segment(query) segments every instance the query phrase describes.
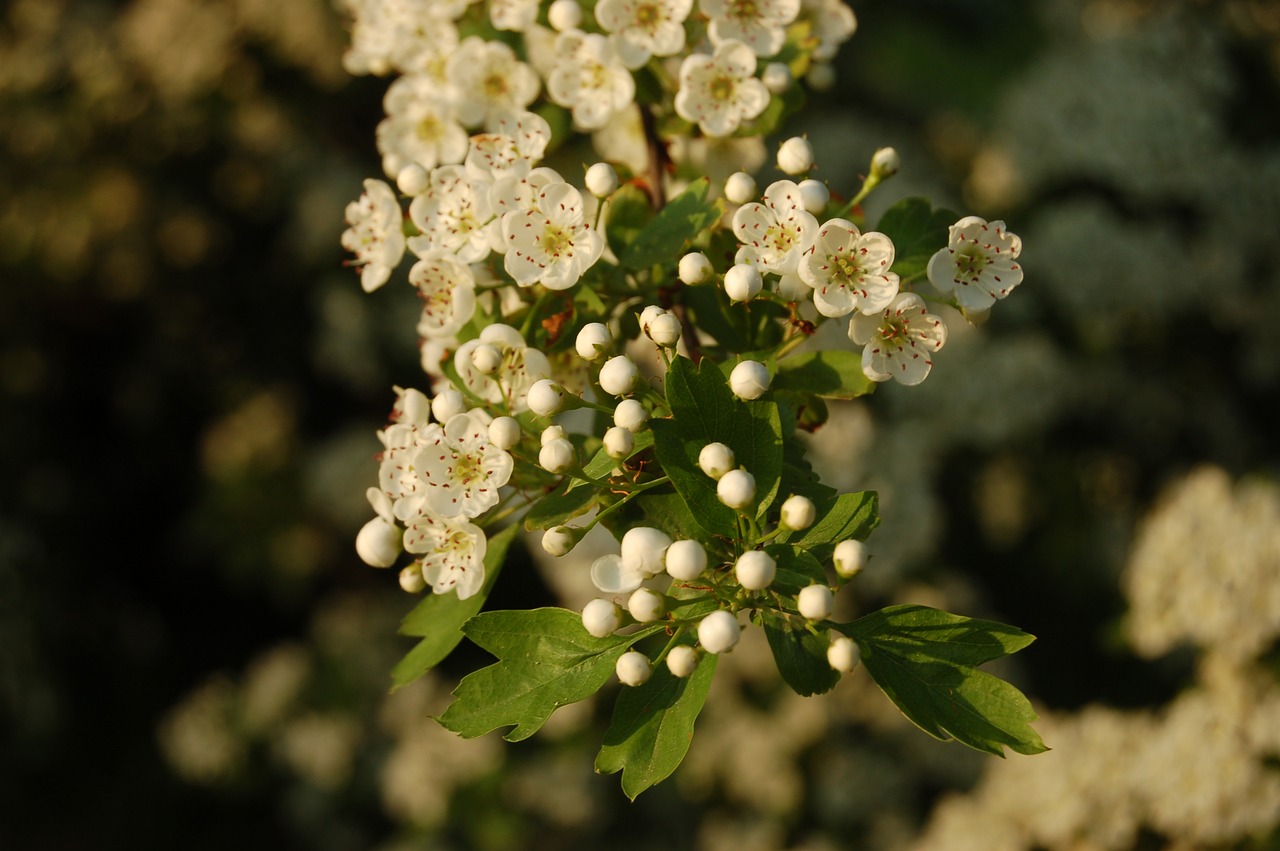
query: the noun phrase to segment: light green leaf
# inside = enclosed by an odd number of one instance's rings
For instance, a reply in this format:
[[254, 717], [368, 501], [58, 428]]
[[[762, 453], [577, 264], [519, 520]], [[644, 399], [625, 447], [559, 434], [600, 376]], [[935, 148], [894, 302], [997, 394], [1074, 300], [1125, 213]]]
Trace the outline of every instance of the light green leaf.
[[653, 445], [653, 434], [647, 429], [633, 435], [634, 442], [632, 450], [625, 459], [616, 459], [609, 456], [602, 447], [593, 456], [583, 467], [583, 472], [589, 479], [602, 479], [606, 477], [616, 468], [620, 467], [628, 459], [638, 454]]
[[653, 219], [654, 215], [648, 198], [643, 191], [633, 184], [626, 184], [610, 197], [605, 217], [605, 237], [616, 254], [632, 244], [637, 237]]
[[896, 606], [836, 628], [859, 643], [863, 664], [881, 689], [915, 725], [938, 739], [953, 739], [975, 749], [1004, 757], [1004, 747], [1028, 755], [1048, 750], [1030, 724], [1037, 716], [1028, 699], [1011, 685], [970, 665], [998, 658], [1027, 645], [1034, 638], [1014, 628], [994, 622], [970, 619], [920, 606]]
[[392, 670], [393, 691], [416, 680], [448, 656], [463, 637], [462, 626], [481, 610], [504, 564], [507, 551], [518, 530], [518, 526], [513, 525], [488, 538], [484, 562], [485, 580], [480, 591], [466, 600], [459, 600], [455, 593], [430, 595], [421, 600], [405, 618], [398, 630], [401, 634], [423, 638]]
[[671, 674], [665, 665], [658, 666], [649, 680], [639, 687], [624, 688], [617, 701], [612, 720], [595, 764], [596, 772], [606, 774], [622, 771], [622, 789], [632, 801], [643, 791], [667, 778], [678, 766], [687, 753], [694, 731], [694, 723], [706, 700], [718, 657], [712, 654], [704, 654], [691, 677], [680, 679]]
[[890, 269], [905, 280], [923, 274], [932, 255], [947, 245], [949, 228], [959, 217], [951, 211], [944, 209], [934, 210], [928, 198], [914, 197], [901, 200], [885, 211], [875, 229], [889, 237], [894, 244], [896, 257]]
[[534, 501], [525, 517], [524, 524], [528, 531], [547, 529], [565, 522], [588, 511], [592, 507], [598, 489], [567, 476], [555, 489]]
[[861, 353], [842, 350], [828, 350], [795, 355], [779, 361], [772, 387], [778, 390], [790, 389], [808, 392], [825, 398], [850, 399], [871, 393], [877, 385], [864, 374], [861, 365]]
[[829, 643], [825, 637], [820, 637], [811, 632], [802, 618], [769, 614], [765, 616], [764, 629], [778, 669], [784, 680], [798, 695], [807, 696], [828, 692], [838, 682], [840, 675], [828, 662], [826, 654]]
[[630, 269], [645, 269], [658, 264], [669, 264], [679, 259], [686, 244], [721, 216], [724, 204], [717, 199], [708, 201], [709, 179], [703, 177], [694, 181], [681, 193], [669, 201], [635, 237], [619, 256], [621, 265]]
[[878, 499], [875, 492], [865, 491], [839, 495], [834, 501], [816, 504], [818, 515], [815, 524], [801, 534], [791, 533], [782, 539], [806, 549], [821, 562], [826, 562], [831, 556], [836, 544], [850, 538], [865, 540], [879, 523], [877, 511]]
[[580, 614], [556, 608], [486, 612], [471, 619], [462, 629], [468, 638], [500, 660], [465, 677], [453, 693], [456, 699], [438, 720], [444, 727], [469, 739], [502, 727], [514, 727], [505, 737], [509, 741], [523, 740], [538, 730], [557, 707], [583, 700], [601, 688], [613, 673], [617, 659], [635, 642], [666, 627], [657, 623], [632, 634], [595, 638], [585, 632]]
[[765, 547], [765, 551], [776, 560], [777, 571], [772, 587], [787, 594], [796, 594], [801, 589], [811, 584], [821, 584], [826, 582], [826, 575], [823, 566], [809, 551], [790, 544], [772, 544]]

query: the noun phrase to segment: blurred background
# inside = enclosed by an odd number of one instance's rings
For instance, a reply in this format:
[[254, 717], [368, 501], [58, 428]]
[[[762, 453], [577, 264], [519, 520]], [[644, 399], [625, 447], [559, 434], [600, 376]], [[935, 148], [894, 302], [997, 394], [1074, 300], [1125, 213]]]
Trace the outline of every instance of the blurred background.
[[[394, 630], [412, 604], [390, 574], [363, 567], [352, 550], [394, 384], [422, 386], [408, 287], [363, 296], [339, 246], [344, 206], [379, 169], [373, 134], [387, 81], [344, 74], [345, 16], [329, 0], [10, 0], [0, 15], [0, 699], [0, 849], [685, 849], [735, 851], [867, 849], [1280, 849], [1280, 503], [1277, 398], [1280, 382], [1280, 5], [1270, 0], [998, 0], [855, 3], [860, 30], [838, 58], [838, 82], [787, 130], [810, 133], [823, 179], [850, 192], [876, 147], [895, 145], [905, 169], [867, 204], [869, 222], [897, 198], [922, 193], [955, 210], [1004, 219], [1024, 241], [1025, 284], [975, 329], [956, 328], [929, 381], [837, 408], [812, 447], [829, 480], [845, 489], [879, 489], [884, 517], [850, 614], [906, 599], [1014, 623], [1040, 639], [998, 670], [1035, 700], [1049, 754], [997, 760], [932, 740], [909, 725], [863, 675], [848, 676], [831, 696], [800, 699], [781, 686], [765, 649], [748, 641], [725, 660], [687, 761], [674, 777], [632, 803], [590, 768], [610, 707], [595, 700], [563, 710], [530, 742], [461, 741], [429, 720], [478, 657], [464, 650], [419, 684], [388, 696], [388, 670], [411, 643]], [[550, 603], [559, 578], [521, 549], [494, 604]]]

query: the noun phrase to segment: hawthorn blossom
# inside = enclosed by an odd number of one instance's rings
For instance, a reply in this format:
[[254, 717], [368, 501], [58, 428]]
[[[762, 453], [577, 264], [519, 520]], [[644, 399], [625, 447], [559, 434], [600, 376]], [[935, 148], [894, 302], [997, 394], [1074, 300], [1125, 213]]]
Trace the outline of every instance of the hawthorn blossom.
[[501, 30], [519, 32], [524, 32], [536, 23], [539, 6], [539, 0], [489, 0], [489, 13], [491, 22], [496, 30]]
[[853, 223], [843, 219], [832, 219], [821, 226], [814, 244], [803, 256], [798, 268], [799, 277], [814, 290], [814, 303], [820, 313], [830, 317], [844, 316], [855, 310], [869, 315], [885, 309], [899, 291], [899, 275], [888, 271], [894, 260], [896, 250], [888, 237], [878, 232], [861, 233]]
[[563, 290], [573, 286], [584, 272], [598, 260], [603, 250], [603, 238], [586, 222], [582, 194], [568, 183], [552, 183], [539, 193], [537, 208], [506, 213], [501, 223], [507, 246], [504, 261], [505, 270], [521, 287], [539, 283], [550, 289]]
[[452, 255], [461, 263], [479, 262], [489, 254], [491, 248], [484, 228], [492, 218], [487, 184], [469, 177], [465, 168], [460, 165], [438, 167], [431, 173], [429, 188], [414, 198], [409, 208], [410, 218], [422, 233], [407, 240], [408, 247], [421, 258], [436, 254]]
[[403, 257], [406, 241], [402, 231], [403, 215], [398, 199], [390, 186], [381, 180], [365, 179], [364, 191], [358, 200], [347, 204], [345, 218], [350, 227], [341, 236], [342, 247], [356, 255], [352, 265], [360, 267], [361, 285], [364, 292], [371, 292], [383, 286]]
[[[463, 343], [454, 353], [454, 366], [463, 385], [472, 394], [491, 403], [508, 405], [512, 414], [527, 410], [527, 396], [530, 387], [538, 380], [551, 377], [551, 366], [545, 354], [527, 345], [519, 331], [508, 325], [497, 323], [485, 327], [478, 338]], [[497, 371], [487, 375], [476, 369], [472, 362], [472, 353], [482, 344], [494, 345], [502, 355]]]
[[483, 530], [463, 518], [440, 517], [424, 514], [412, 519], [404, 531], [404, 550], [421, 556], [420, 563], [423, 577], [437, 595], [456, 590], [459, 599], [466, 599], [477, 593], [482, 587], [485, 575], [484, 560], [487, 548], [487, 540]]
[[786, 26], [796, 19], [801, 7], [801, 0], [699, 0], [700, 9], [710, 18], [707, 31], [711, 42], [716, 45], [731, 41], [743, 42], [759, 57], [771, 57], [779, 52], [786, 40]]
[[384, 171], [393, 178], [407, 165], [415, 162], [429, 171], [440, 164], [459, 164], [468, 151], [468, 134], [456, 117], [456, 111], [451, 101], [439, 94], [439, 83], [423, 75], [405, 75], [392, 82], [384, 98], [384, 106], [387, 116], [376, 127], [377, 147], [383, 158]]
[[817, 63], [826, 63], [834, 59], [841, 45], [853, 35], [857, 27], [856, 17], [852, 9], [842, 0], [802, 0], [800, 18], [811, 21], [811, 35], [819, 40], [813, 52], [813, 61]]
[[468, 322], [474, 313], [476, 305], [474, 276], [468, 266], [445, 256], [433, 256], [421, 260], [412, 267], [409, 273], [409, 282], [417, 287], [424, 308], [417, 327], [418, 333], [425, 337], [437, 338], [452, 336]]
[[552, 101], [571, 110], [575, 126], [582, 130], [596, 130], [605, 126], [613, 115], [633, 103], [635, 92], [634, 80], [607, 38], [599, 34], [588, 34], [578, 30], [567, 30], [558, 36], [555, 46], [557, 62], [547, 77], [547, 92]]
[[628, 69], [637, 69], [646, 64], [651, 56], [671, 56], [684, 50], [686, 40], [684, 24], [692, 9], [692, 0], [600, 0], [595, 7], [595, 18], [602, 28], [612, 34], [612, 40], [623, 63]]
[[770, 103], [770, 94], [761, 81], [755, 78], [756, 55], [749, 46], [739, 41], [728, 40], [716, 45], [713, 55], [692, 54], [685, 58], [680, 69], [680, 87], [675, 99], [675, 108], [680, 117], [698, 124], [703, 134], [710, 136], [727, 136], [736, 131], [742, 122], [758, 117]]
[[1023, 280], [1023, 272], [1017, 260], [1021, 250], [1021, 238], [1008, 232], [1003, 221], [988, 222], [976, 216], [967, 216], [950, 227], [948, 245], [933, 255], [927, 266], [927, 274], [931, 283], [942, 293], [954, 292], [957, 303], [966, 310], [984, 310], [992, 306], [997, 299], [1003, 298]]
[[486, 133], [472, 135], [464, 163], [470, 177], [490, 182], [509, 176], [522, 177], [541, 159], [551, 138], [551, 129], [546, 120], [535, 113], [523, 111], [518, 113], [500, 112], [492, 116]]
[[499, 498], [499, 488], [509, 480], [513, 467], [513, 460], [509, 454], [492, 443], [488, 434], [488, 420], [478, 411], [452, 415], [441, 429], [432, 432], [432, 439], [417, 450], [412, 462], [420, 480], [419, 492], [424, 498], [418, 514], [427, 513], [442, 517], [478, 517], [496, 504]]
[[464, 39], [448, 60], [446, 68], [447, 78], [456, 91], [460, 120], [469, 127], [482, 125], [488, 116], [499, 112], [522, 111], [537, 97], [540, 86], [538, 75], [531, 67], [518, 59], [511, 47], [502, 42], [484, 40], [476, 35]]
[[436, 443], [442, 435], [440, 425], [432, 423], [401, 422], [393, 424], [378, 434], [384, 445], [379, 468], [379, 489], [390, 499], [391, 511], [395, 518], [402, 521], [420, 511], [425, 495], [425, 486], [415, 465], [418, 451], [425, 446]]
[[522, 176], [508, 175], [495, 181], [489, 191], [490, 203], [496, 217], [490, 224], [488, 231], [491, 247], [495, 252], [506, 253], [508, 242], [503, 231], [503, 220], [509, 212], [537, 210], [544, 190], [551, 185], [565, 183], [563, 176], [550, 167], [537, 167]]
[[764, 193], [764, 203], [753, 202], [742, 205], [733, 215], [733, 231], [742, 245], [737, 252], [735, 263], [753, 265], [763, 272], [771, 272], [781, 275], [796, 272], [803, 254], [811, 247], [818, 232], [817, 219], [805, 209], [802, 194], [797, 184], [789, 180], [780, 180], [770, 185]]
[[892, 378], [905, 386], [918, 384], [926, 378], [932, 367], [931, 356], [946, 343], [947, 329], [941, 318], [928, 312], [923, 299], [914, 293], [904, 292], [897, 295], [883, 311], [873, 314], [856, 313], [850, 323], [849, 335], [853, 342], [863, 345], [862, 370], [869, 379], [879, 382]]

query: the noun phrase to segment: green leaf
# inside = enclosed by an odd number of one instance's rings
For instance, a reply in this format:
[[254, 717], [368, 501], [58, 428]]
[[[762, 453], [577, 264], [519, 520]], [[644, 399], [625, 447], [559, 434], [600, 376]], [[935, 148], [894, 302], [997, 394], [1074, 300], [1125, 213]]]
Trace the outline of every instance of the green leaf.
[[466, 600], [459, 600], [456, 594], [432, 594], [421, 600], [405, 618], [398, 630], [401, 634], [423, 638], [392, 670], [393, 691], [413, 682], [448, 656], [463, 637], [463, 625], [481, 610], [504, 564], [506, 553], [519, 527], [513, 525], [488, 538], [484, 560], [485, 580], [480, 591]]
[[662, 493], [650, 492], [636, 499], [635, 503], [643, 513], [644, 524], [661, 530], [674, 540], [685, 539], [696, 539], [707, 548], [710, 554], [720, 550], [721, 545], [703, 529], [681, 495], [677, 493]]
[[789, 389], [808, 392], [825, 398], [852, 399], [872, 392], [876, 385], [864, 374], [861, 364], [861, 353], [842, 350], [828, 350], [795, 355], [784, 359], [778, 363], [778, 370], [772, 385], [776, 390]]
[[839, 681], [840, 674], [832, 668], [827, 659], [828, 640], [811, 632], [803, 619], [788, 616], [766, 615], [764, 622], [764, 629], [778, 669], [784, 680], [798, 695], [807, 696], [828, 692]]
[[1030, 724], [1037, 716], [1029, 701], [1013, 686], [971, 666], [999, 658], [1027, 645], [1035, 638], [1015, 628], [990, 621], [970, 619], [921, 606], [892, 606], [837, 629], [858, 642], [863, 663], [880, 688], [916, 726], [938, 739], [953, 739], [978, 750], [1004, 757], [1005, 746], [1023, 755], [1043, 752], [1048, 749]]
[[730, 302], [722, 287], [712, 284], [685, 287], [681, 292], [681, 297], [692, 313], [693, 325], [701, 332], [705, 332], [715, 339], [718, 345], [730, 352], [746, 352], [751, 346], [747, 340], [745, 325], [740, 321], [744, 314]]
[[667, 778], [678, 766], [687, 753], [694, 731], [694, 723], [706, 700], [718, 657], [712, 654], [704, 654], [691, 677], [680, 679], [671, 674], [665, 665], [658, 666], [649, 680], [639, 687], [625, 688], [618, 698], [611, 723], [595, 764], [596, 771], [604, 775], [622, 771], [622, 789], [632, 801], [643, 791]]
[[878, 499], [875, 492], [866, 491], [843, 494], [828, 504], [817, 503], [818, 517], [814, 524], [797, 538], [795, 532], [788, 535], [783, 539], [806, 549], [821, 562], [826, 562], [831, 556], [836, 544], [850, 538], [865, 540], [879, 523], [877, 511]]
[[648, 198], [643, 191], [633, 184], [626, 184], [610, 197], [606, 211], [604, 231], [607, 241], [616, 254], [632, 244], [637, 237], [653, 219], [654, 215]]
[[524, 524], [528, 531], [547, 529], [565, 522], [588, 511], [592, 505], [597, 494], [596, 488], [570, 477], [565, 477], [555, 489], [534, 501], [525, 517]]
[[657, 623], [632, 634], [595, 638], [585, 632], [580, 614], [562, 609], [547, 608], [531, 610], [485, 612], [471, 619], [462, 629], [468, 638], [498, 658], [498, 662], [465, 676], [454, 692], [455, 699], [438, 720], [445, 728], [471, 739], [501, 727], [514, 727], [505, 737], [509, 741], [523, 740], [538, 730], [557, 707], [583, 700], [601, 688], [613, 673], [617, 659], [635, 642], [666, 627]]
[[787, 594], [796, 594], [801, 589], [811, 584], [822, 584], [826, 582], [826, 574], [821, 562], [807, 550], [788, 544], [772, 544], [765, 547], [765, 551], [776, 560], [777, 572], [772, 587]]
[[721, 216], [724, 207], [719, 200], [708, 200], [709, 178], [703, 177], [692, 182], [688, 188], [665, 205], [619, 255], [621, 265], [630, 269], [645, 269], [657, 264], [669, 264], [678, 259], [686, 244]]
[[945, 209], [933, 210], [928, 198], [914, 197], [901, 200], [885, 211], [875, 229], [889, 237], [894, 244], [896, 258], [890, 269], [904, 279], [913, 278], [923, 274], [932, 255], [948, 244], [949, 228], [958, 218], [957, 214]]
[[632, 450], [625, 459], [616, 459], [609, 456], [601, 447], [583, 467], [583, 472], [589, 479], [601, 479], [607, 477], [614, 469], [623, 465], [624, 461], [638, 454], [653, 445], [653, 434], [647, 429], [633, 435], [634, 442]]
[[746, 403], [734, 397], [724, 376], [708, 359], [697, 369], [688, 358], [676, 357], [666, 375], [666, 396], [673, 413], [672, 418], [651, 421], [657, 457], [676, 489], [689, 505], [698, 507], [693, 516], [710, 534], [734, 537], [738, 535], [736, 512], [719, 502], [716, 496], [716, 483], [697, 466], [698, 454], [707, 443], [718, 441], [733, 449], [737, 463], [752, 474], [756, 481], [758, 510], [764, 512], [776, 497], [782, 468], [781, 424], [777, 405], [767, 398]]

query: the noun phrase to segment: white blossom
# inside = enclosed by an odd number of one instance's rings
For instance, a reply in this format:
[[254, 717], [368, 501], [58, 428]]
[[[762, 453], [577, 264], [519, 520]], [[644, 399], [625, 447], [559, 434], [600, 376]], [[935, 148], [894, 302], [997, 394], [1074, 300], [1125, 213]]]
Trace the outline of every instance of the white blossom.
[[797, 270], [801, 279], [814, 290], [814, 303], [820, 313], [830, 317], [844, 316], [856, 310], [868, 314], [883, 311], [898, 293], [900, 276], [888, 270], [895, 258], [895, 247], [886, 235], [876, 232], [862, 234], [854, 223], [841, 219], [832, 219], [821, 226], [814, 243], [803, 255]]
[[396, 196], [389, 185], [380, 180], [365, 179], [364, 191], [358, 200], [347, 205], [345, 213], [348, 228], [341, 236], [342, 247], [356, 254], [355, 265], [360, 267], [361, 285], [364, 292], [372, 292], [386, 283], [392, 270], [398, 265], [403, 256], [406, 244], [403, 232], [403, 214]]
[[602, 28], [613, 35], [613, 41], [624, 64], [631, 69], [641, 68], [653, 56], [670, 56], [681, 52], [685, 46], [684, 22], [692, 10], [692, 0], [600, 0], [595, 7], [595, 17]]
[[852, 9], [842, 0], [802, 0], [800, 17], [811, 21], [812, 27], [811, 33], [819, 42], [813, 53], [814, 63], [829, 63], [836, 55], [841, 45], [853, 35], [857, 27], [856, 17]]
[[604, 127], [614, 115], [633, 103], [635, 92], [634, 80], [607, 38], [597, 33], [588, 34], [578, 30], [567, 30], [557, 37], [555, 50], [558, 60], [547, 78], [547, 92], [552, 101], [571, 110], [575, 126], [582, 130], [596, 130]]
[[418, 290], [422, 305], [422, 312], [416, 329], [420, 336], [431, 338], [451, 337], [471, 319], [476, 307], [474, 276], [468, 266], [445, 256], [433, 256], [418, 261], [409, 271], [409, 280]]
[[458, 119], [453, 102], [442, 92], [438, 81], [424, 75], [405, 75], [393, 81], [382, 101], [387, 115], [376, 127], [377, 147], [383, 158], [384, 170], [391, 176], [399, 175], [407, 165], [418, 164], [428, 171], [441, 164], [455, 164], [461, 162], [467, 151], [467, 133]]
[[733, 231], [742, 244], [737, 253], [735, 262], [752, 264], [764, 271], [782, 275], [796, 272], [803, 253], [811, 247], [819, 230], [817, 220], [805, 208], [804, 197], [795, 181], [781, 180], [770, 185], [765, 191], [763, 203], [754, 202], [745, 204], [736, 211], [733, 218]]
[[603, 238], [586, 222], [582, 195], [576, 188], [566, 183], [554, 183], [545, 187], [539, 195], [537, 208], [508, 212], [502, 218], [502, 228], [507, 248], [504, 258], [504, 268], [520, 287], [540, 283], [549, 289], [560, 290], [571, 288], [586, 270], [598, 260], [603, 250]]
[[712, 55], [692, 54], [684, 59], [680, 71], [680, 86], [675, 99], [675, 108], [680, 117], [698, 124], [703, 134], [716, 137], [727, 136], [737, 130], [741, 123], [758, 117], [769, 104], [770, 94], [761, 81], [755, 78], [756, 56], [751, 48], [739, 41], [728, 40], [717, 45]]
[[489, 199], [488, 184], [469, 177], [465, 168], [460, 165], [438, 167], [431, 174], [430, 186], [410, 203], [409, 216], [422, 233], [408, 240], [408, 247], [421, 258], [436, 254], [450, 255], [462, 263], [480, 262], [490, 253], [491, 247], [485, 227], [493, 217]]
[[862, 367], [864, 374], [873, 381], [884, 381], [892, 378], [905, 385], [920, 384], [928, 375], [932, 366], [932, 357], [946, 342], [947, 330], [940, 317], [929, 313], [922, 297], [910, 292], [898, 294], [882, 312], [875, 314], [855, 314], [850, 324], [849, 335], [853, 342], [864, 345]]
[[[514, 414], [527, 409], [527, 394], [534, 382], [551, 376], [550, 363], [542, 352], [527, 345], [518, 331], [510, 326], [500, 323], [495, 323], [484, 328], [478, 338], [463, 343], [454, 353], [454, 366], [464, 386], [473, 394], [492, 403], [506, 403]], [[471, 361], [474, 348], [486, 344], [495, 346], [503, 355], [497, 371], [487, 375], [477, 370]]]
[[786, 26], [796, 19], [801, 7], [801, 0], [699, 0], [700, 9], [709, 17], [708, 34], [713, 44], [718, 45], [733, 40], [746, 44], [759, 57], [773, 56], [780, 50], [786, 39]]
[[453, 415], [434, 435], [431, 441], [417, 450], [413, 463], [424, 487], [418, 490], [424, 495], [424, 512], [443, 517], [478, 517], [499, 501], [499, 488], [507, 483], [513, 469], [513, 460], [507, 452], [497, 447], [489, 438], [487, 421], [473, 413]]
[[482, 587], [485, 575], [484, 564], [487, 542], [483, 530], [462, 518], [451, 518], [422, 514], [411, 519], [404, 535], [405, 551], [420, 555], [422, 576], [437, 595], [456, 590], [459, 599], [466, 599], [476, 594]]
[[933, 255], [928, 264], [927, 273], [930, 282], [940, 291], [946, 293], [954, 291], [956, 302], [964, 309], [984, 311], [1022, 282], [1023, 272], [1017, 260], [1021, 250], [1021, 238], [1008, 232], [1003, 221], [988, 222], [976, 216], [967, 216], [950, 227], [948, 245]]
[[539, 0], [488, 0], [490, 19], [495, 29], [508, 31], [523, 32], [528, 29], [536, 22], [539, 5]]
[[460, 119], [468, 126], [480, 126], [491, 113], [522, 111], [536, 98], [540, 87], [539, 78], [532, 68], [518, 59], [511, 47], [500, 41], [487, 41], [475, 35], [463, 40], [456, 51], [450, 56], [447, 66], [447, 76], [457, 91], [457, 101]]

